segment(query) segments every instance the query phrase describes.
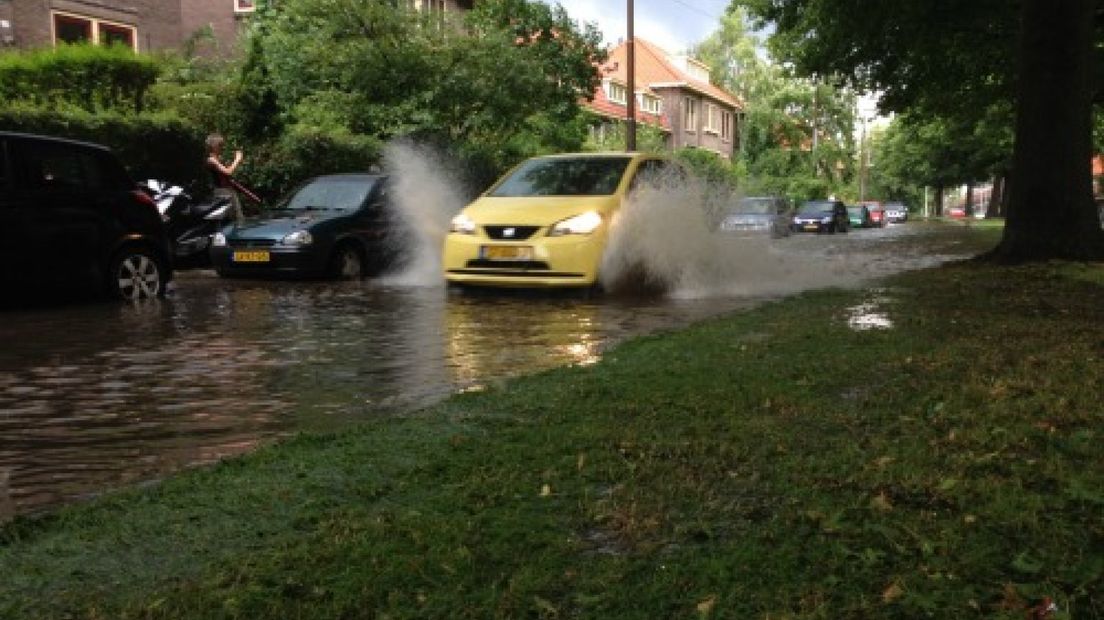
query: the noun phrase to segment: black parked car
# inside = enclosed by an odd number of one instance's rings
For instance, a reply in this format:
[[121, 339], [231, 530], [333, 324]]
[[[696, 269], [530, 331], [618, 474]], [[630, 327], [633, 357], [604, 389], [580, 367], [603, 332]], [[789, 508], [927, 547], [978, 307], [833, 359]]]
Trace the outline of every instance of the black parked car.
[[139, 299], [163, 295], [172, 276], [168, 239], [159, 213], [152, 199], [136, 185], [113, 154], [104, 146], [43, 136], [0, 131], [0, 280], [4, 285], [3, 302], [30, 301], [42, 295], [52, 296], [91, 285], [119, 298]]
[[813, 232], [826, 232], [830, 233], [845, 232], [849, 231], [850, 221], [846, 206], [839, 200], [814, 200], [803, 203], [797, 214], [793, 217], [793, 229], [796, 233], [800, 231]]
[[273, 208], [265, 211], [262, 215], [228, 227], [214, 236], [211, 252], [212, 263], [220, 276], [249, 276], [298, 275], [354, 279], [377, 273], [397, 261], [402, 245], [402, 234], [390, 205], [388, 176], [356, 173], [321, 176], [308, 180]]

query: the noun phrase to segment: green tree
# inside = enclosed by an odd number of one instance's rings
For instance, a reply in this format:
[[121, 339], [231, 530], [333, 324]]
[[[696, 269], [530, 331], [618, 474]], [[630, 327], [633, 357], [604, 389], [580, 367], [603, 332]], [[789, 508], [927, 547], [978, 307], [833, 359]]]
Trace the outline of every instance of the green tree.
[[578, 100], [592, 93], [598, 82], [597, 65], [605, 58], [597, 31], [592, 26], [577, 27], [563, 9], [530, 0], [486, 0], [465, 16], [462, 23], [410, 10], [405, 4], [380, 0], [288, 0], [267, 11], [254, 27], [251, 44], [261, 48], [258, 86], [275, 92], [278, 111], [286, 125], [307, 124], [385, 139], [405, 135], [432, 135], [498, 150], [504, 159], [516, 159], [518, 152], [540, 149], [546, 136], [553, 145], [581, 145], [586, 129], [578, 122]]
[[1092, 101], [1098, 85], [1094, 80], [1101, 12], [1095, 0], [1022, 0], [1016, 4], [1000, 0], [950, 0], [934, 7], [927, 0], [734, 0], [736, 6], [745, 6], [761, 21], [775, 23], [776, 30], [771, 39], [772, 50], [808, 74], [839, 74], [861, 89], [882, 92], [881, 106], [886, 110], [965, 118], [1002, 100], [1015, 101], [1015, 138], [1010, 179], [1012, 197], [1003, 238], [993, 257], [1013, 261], [1058, 258], [1104, 260], [1104, 234], [1092, 202], [1090, 165], [1092, 128]]
[[789, 68], [772, 62], [762, 55], [762, 47], [748, 26], [745, 11], [734, 4], [722, 18], [720, 29], [696, 47], [695, 54], [709, 65], [716, 82], [740, 97], [744, 105], [737, 167], [747, 173], [746, 191], [756, 193], [780, 193], [799, 198], [823, 197], [839, 191], [854, 174], [854, 92], [837, 86], [834, 79], [796, 77]]

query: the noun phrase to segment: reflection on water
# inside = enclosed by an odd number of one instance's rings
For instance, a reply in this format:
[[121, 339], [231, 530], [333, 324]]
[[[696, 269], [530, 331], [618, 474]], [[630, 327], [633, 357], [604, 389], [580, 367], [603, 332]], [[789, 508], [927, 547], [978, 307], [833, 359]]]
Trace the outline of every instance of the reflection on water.
[[[303, 430], [332, 430], [367, 418], [428, 405], [456, 391], [478, 389], [492, 381], [561, 365], [595, 363], [609, 344], [636, 335], [679, 326], [753, 303], [756, 288], [742, 281], [744, 295], [678, 299], [581, 298], [516, 294], [453, 295], [441, 288], [365, 283], [259, 282], [221, 280], [208, 273], [184, 273], [167, 299], [135, 306], [109, 303], [3, 313], [0, 329], [0, 520], [69, 502], [113, 488], [158, 478], [168, 472], [250, 451], [260, 442]], [[882, 238], [850, 235], [848, 240], [793, 239], [793, 251], [822, 252], [841, 242], [863, 247], [869, 256], [892, 255], [894, 270], [932, 260], [922, 252], [904, 253], [898, 243], [868, 243]], [[885, 262], [871, 259], [869, 276], [885, 272]]]
[[687, 322], [748, 303], [742, 299], [716, 303], [585, 301], [571, 297], [451, 295], [439, 287], [389, 287], [372, 283], [226, 282], [207, 274], [183, 274], [169, 299], [137, 306], [102, 304], [6, 315], [0, 334], [5, 346], [0, 355], [0, 515], [30, 512], [131, 483], [154, 479], [169, 471], [246, 452], [260, 441], [302, 430], [330, 430], [371, 416], [428, 405], [449, 394], [501, 378], [566, 364], [593, 364], [603, 346], [627, 336]]

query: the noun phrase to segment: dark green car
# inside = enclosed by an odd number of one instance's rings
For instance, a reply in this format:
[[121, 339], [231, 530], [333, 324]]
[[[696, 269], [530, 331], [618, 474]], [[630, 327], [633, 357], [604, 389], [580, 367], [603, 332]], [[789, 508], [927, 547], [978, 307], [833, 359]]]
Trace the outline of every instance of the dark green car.
[[847, 209], [850, 225], [857, 228], [869, 228], [873, 226], [869, 209], [864, 205], [848, 205]]
[[299, 276], [353, 279], [378, 273], [396, 262], [401, 248], [401, 228], [389, 199], [389, 180], [386, 175], [364, 174], [340, 174], [316, 177], [307, 181], [274, 207], [261, 215], [230, 226], [216, 234], [212, 242], [211, 255], [213, 265], [219, 276]]

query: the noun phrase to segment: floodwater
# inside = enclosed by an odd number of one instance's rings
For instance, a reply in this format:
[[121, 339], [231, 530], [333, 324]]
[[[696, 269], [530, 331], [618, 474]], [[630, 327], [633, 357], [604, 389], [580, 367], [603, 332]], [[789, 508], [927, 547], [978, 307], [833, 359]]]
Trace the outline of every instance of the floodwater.
[[[364, 420], [427, 406], [452, 394], [554, 366], [595, 363], [610, 345], [636, 335], [680, 327], [704, 318], [745, 308], [770, 296], [820, 285], [854, 284], [888, 273], [971, 255], [982, 249], [965, 228], [912, 224], [832, 236], [797, 236], [751, 250], [761, 265], [775, 260], [786, 267], [782, 272], [766, 270], [762, 286], [745, 273], [739, 286], [688, 290], [653, 298], [522, 294], [456, 294], [439, 285], [420, 286], [371, 281], [348, 283], [220, 280], [210, 272], [182, 272], [166, 300], [136, 305], [100, 303], [0, 313], [0, 523], [16, 514], [33, 514], [121, 487], [154, 481], [170, 472], [249, 451], [262, 442], [301, 431], [335, 430]], [[792, 286], [779, 288], [780, 272], [792, 277]]]

